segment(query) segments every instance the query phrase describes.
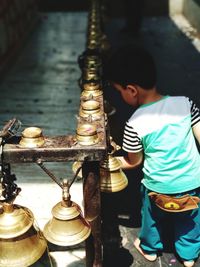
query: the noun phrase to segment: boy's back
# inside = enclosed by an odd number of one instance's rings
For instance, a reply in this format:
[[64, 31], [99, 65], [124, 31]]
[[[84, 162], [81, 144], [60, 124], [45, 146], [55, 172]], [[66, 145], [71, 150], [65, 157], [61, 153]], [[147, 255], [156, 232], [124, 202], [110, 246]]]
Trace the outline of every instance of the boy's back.
[[139, 107], [126, 124], [123, 143], [123, 149], [128, 152], [136, 152], [143, 149], [145, 157], [143, 170], [144, 174], [143, 184], [151, 190], [161, 193], [165, 193], [172, 194], [187, 191], [196, 188], [200, 186], [200, 158], [192, 131], [192, 125], [199, 120], [198, 108], [186, 97], [172, 97], [166, 96], [157, 101], [142, 105]]

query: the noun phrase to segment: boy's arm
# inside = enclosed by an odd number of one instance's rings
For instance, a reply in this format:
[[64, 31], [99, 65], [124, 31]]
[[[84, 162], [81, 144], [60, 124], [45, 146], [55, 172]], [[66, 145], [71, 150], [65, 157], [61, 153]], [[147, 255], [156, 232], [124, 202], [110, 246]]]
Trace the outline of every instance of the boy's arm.
[[199, 144], [200, 146], [200, 121], [197, 123], [192, 127], [193, 133], [195, 137]]
[[122, 169], [131, 169], [136, 167], [140, 165], [143, 161], [143, 151], [139, 151], [141, 152], [133, 153], [128, 152], [126, 156], [119, 156], [116, 158], [120, 160], [122, 165]]

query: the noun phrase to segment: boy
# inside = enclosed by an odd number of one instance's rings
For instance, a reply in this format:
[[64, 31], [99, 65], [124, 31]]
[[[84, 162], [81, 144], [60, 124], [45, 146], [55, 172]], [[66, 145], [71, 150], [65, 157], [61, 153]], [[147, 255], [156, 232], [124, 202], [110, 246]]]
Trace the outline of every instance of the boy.
[[132, 45], [123, 46], [111, 56], [105, 67], [105, 73], [106, 79], [110, 81], [114, 87], [121, 95], [124, 101], [136, 110], [125, 125], [123, 140], [123, 148], [127, 153], [127, 155], [119, 158], [122, 164], [122, 168], [126, 169], [133, 168], [143, 163], [143, 172], [144, 176], [141, 182], [143, 207], [142, 208], [142, 224], [140, 233], [134, 244], [138, 251], [149, 261], [155, 261], [159, 252], [163, 250], [162, 233], [162, 220], [167, 218], [168, 216], [174, 220], [174, 243], [177, 254], [180, 256], [184, 266], [189, 267], [193, 266], [200, 253], [200, 209], [198, 204], [200, 195], [200, 156], [196, 145], [195, 138], [200, 144], [200, 114], [199, 110], [193, 102], [186, 97], [182, 96], [164, 96], [159, 93], [156, 88], [156, 70], [154, 62], [151, 56], [143, 48]]

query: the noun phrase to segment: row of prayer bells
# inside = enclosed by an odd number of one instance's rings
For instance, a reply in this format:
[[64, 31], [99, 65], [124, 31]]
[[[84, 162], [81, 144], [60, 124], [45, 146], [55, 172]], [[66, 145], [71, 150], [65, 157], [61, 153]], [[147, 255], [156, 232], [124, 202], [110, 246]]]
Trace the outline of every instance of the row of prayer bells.
[[[44, 227], [42, 232], [37, 225], [33, 213], [27, 208], [13, 203], [19, 191], [14, 182], [14, 175], [10, 173], [10, 168], [2, 166], [2, 172], [0, 201], [0, 267], [27, 267], [37, 262], [48, 249], [48, 242], [52, 243], [59, 246], [72, 246], [82, 242], [87, 239], [91, 232], [90, 224], [86, 220], [83, 215], [80, 206], [71, 200], [69, 182], [64, 180], [60, 185], [62, 192], [62, 200], [52, 208], [52, 218]], [[105, 118], [106, 124], [106, 112], [103, 111], [101, 100], [103, 95], [102, 84], [102, 54], [109, 46], [105, 35], [102, 30], [102, 25], [101, 8], [99, 0], [92, 0], [88, 18], [88, 24], [86, 50], [78, 59], [79, 65], [82, 71], [82, 75], [79, 82], [81, 90], [81, 105], [79, 113], [82, 123], [78, 125], [76, 132], [76, 138], [78, 143], [83, 146], [97, 145], [100, 141], [98, 130], [98, 122]], [[121, 168], [120, 162], [113, 155], [117, 147], [109, 137], [109, 145], [111, 149], [107, 154], [104, 160], [100, 164], [100, 188], [102, 192], [117, 192], [122, 190], [127, 186], [128, 181]], [[44, 138], [41, 129], [34, 127], [29, 127], [22, 132], [20, 146], [30, 148], [39, 147], [44, 145]], [[77, 170], [80, 170], [81, 163], [76, 161], [73, 165], [73, 170], [78, 174]], [[43, 168], [42, 164], [38, 164]]]
[[[105, 126], [108, 127], [107, 120], [108, 110], [112, 110], [112, 107], [107, 108], [109, 104], [104, 99], [104, 104], [102, 108], [101, 101], [103, 93], [103, 83], [102, 81], [103, 65], [102, 59], [106, 52], [110, 47], [106, 37], [103, 31], [103, 19], [100, 2], [96, 0], [91, 2], [91, 7], [88, 18], [87, 40], [86, 49], [79, 58], [79, 64], [82, 74], [79, 83], [81, 90], [81, 105], [79, 113], [79, 117], [81, 118], [81, 123], [78, 125], [76, 134], [79, 144], [88, 146], [89, 145], [95, 145], [100, 142], [100, 138], [98, 134], [98, 121], [105, 117]], [[108, 146], [111, 148], [102, 162], [100, 162], [100, 190], [103, 192], [117, 192], [123, 190], [128, 184], [127, 178], [121, 168], [121, 164], [117, 158], [113, 156], [114, 152], [119, 148], [108, 135]], [[74, 162], [72, 169], [75, 173], [80, 166], [82, 162]]]

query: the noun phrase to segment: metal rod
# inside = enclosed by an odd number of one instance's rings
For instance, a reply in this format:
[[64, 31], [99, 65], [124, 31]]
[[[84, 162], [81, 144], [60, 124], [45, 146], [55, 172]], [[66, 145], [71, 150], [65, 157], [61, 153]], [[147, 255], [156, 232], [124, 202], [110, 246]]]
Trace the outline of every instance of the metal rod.
[[[59, 182], [57, 177], [49, 170], [46, 168], [41, 160], [39, 160], [38, 159], [37, 164], [51, 179], [55, 182], [63, 189], [63, 182]], [[74, 182], [77, 177], [78, 174], [82, 168], [82, 164], [76, 171], [75, 175], [74, 176], [70, 182], [69, 183], [68, 187], [70, 190], [70, 188]]]
[[43, 171], [55, 182], [63, 189], [63, 184], [58, 181], [56, 176], [44, 166], [41, 160], [38, 160], [37, 163], [38, 167], [39, 165]]

